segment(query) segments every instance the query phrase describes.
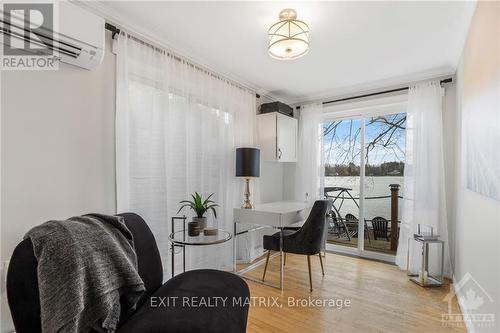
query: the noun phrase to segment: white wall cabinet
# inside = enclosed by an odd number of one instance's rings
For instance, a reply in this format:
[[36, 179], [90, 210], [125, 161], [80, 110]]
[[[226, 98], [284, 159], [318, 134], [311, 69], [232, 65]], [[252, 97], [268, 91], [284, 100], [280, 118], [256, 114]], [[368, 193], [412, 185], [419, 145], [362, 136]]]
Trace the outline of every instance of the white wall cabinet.
[[261, 114], [257, 115], [258, 136], [259, 144], [261, 151], [261, 159], [265, 161], [292, 162], [297, 162], [297, 148], [298, 126], [298, 120], [276, 112], [271, 113]]

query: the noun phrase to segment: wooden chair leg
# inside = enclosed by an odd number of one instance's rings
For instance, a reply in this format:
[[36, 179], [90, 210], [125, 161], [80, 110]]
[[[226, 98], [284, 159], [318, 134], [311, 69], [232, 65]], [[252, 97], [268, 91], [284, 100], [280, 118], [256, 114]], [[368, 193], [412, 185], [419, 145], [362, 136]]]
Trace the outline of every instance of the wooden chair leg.
[[270, 256], [271, 251], [269, 249], [267, 253], [266, 261], [263, 274], [262, 279], [263, 283], [264, 282], [267, 269]]
[[311, 268], [311, 264], [310, 257], [311, 256], [307, 255], [308, 268], [309, 274], [310, 291], [311, 292], [313, 291], [312, 286], [312, 281]]
[[325, 275], [323, 263], [322, 257], [321, 253], [317, 254], [319, 255], [319, 258], [321, 266], [322, 273], [323, 277]]
[[284, 252], [284, 257], [283, 266], [287, 265], [286, 264], [286, 260], [287, 254], [288, 253]]

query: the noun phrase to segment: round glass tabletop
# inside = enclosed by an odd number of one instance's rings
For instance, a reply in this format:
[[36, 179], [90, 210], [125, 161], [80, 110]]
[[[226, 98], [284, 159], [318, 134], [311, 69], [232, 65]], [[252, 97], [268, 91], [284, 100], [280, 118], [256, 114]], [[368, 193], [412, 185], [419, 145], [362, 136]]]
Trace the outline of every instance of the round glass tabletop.
[[205, 236], [202, 231], [199, 236], [189, 236], [187, 230], [183, 230], [175, 232], [169, 235], [169, 241], [175, 244], [182, 245], [210, 245], [223, 243], [230, 240], [233, 236], [228, 232], [219, 228], [217, 235], [213, 235]]

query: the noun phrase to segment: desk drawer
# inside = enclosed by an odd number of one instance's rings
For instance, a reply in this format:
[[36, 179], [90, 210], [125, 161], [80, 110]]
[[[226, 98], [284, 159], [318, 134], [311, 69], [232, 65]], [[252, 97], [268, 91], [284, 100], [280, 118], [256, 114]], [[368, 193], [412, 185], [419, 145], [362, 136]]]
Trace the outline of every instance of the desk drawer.
[[250, 209], [247, 210], [243, 209], [234, 209], [234, 220], [238, 223], [252, 224], [272, 226], [279, 226], [280, 215], [275, 213], [255, 211]]
[[285, 226], [299, 222], [306, 220], [309, 215], [311, 208], [306, 208], [308, 209], [305, 209], [285, 214], [282, 215], [282, 225]]

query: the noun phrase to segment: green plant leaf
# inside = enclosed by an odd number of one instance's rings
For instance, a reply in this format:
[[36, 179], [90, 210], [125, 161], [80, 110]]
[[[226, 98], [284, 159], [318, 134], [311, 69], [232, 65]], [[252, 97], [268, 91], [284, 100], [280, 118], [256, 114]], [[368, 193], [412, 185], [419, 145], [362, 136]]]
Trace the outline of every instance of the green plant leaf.
[[183, 205], [179, 208], [179, 209], [177, 213], [178, 214], [180, 213], [182, 209], [186, 207], [191, 207], [189, 208], [193, 209], [193, 205], [191, 204], [187, 204], [187, 203]]
[[205, 205], [212, 200], [209, 199], [215, 194], [213, 193], [209, 195], [206, 199], [203, 204]]
[[219, 207], [211, 198], [215, 193], [211, 193], [204, 201], [201, 194], [197, 192], [193, 193], [195, 194], [191, 194], [192, 200], [183, 200], [178, 203], [182, 204], [177, 213], [179, 213], [183, 208], [188, 207], [192, 209], [196, 213], [197, 217], [202, 218], [208, 210], [212, 211], [216, 218], [216, 212], [215, 207]]
[[214, 206], [210, 206], [209, 208], [213, 213], [215, 218], [217, 218], [217, 214], [215, 209]]

